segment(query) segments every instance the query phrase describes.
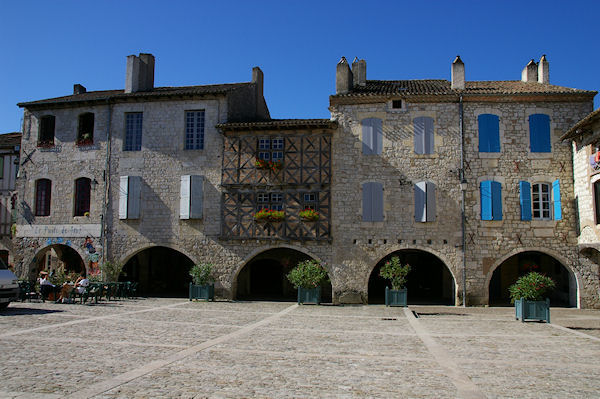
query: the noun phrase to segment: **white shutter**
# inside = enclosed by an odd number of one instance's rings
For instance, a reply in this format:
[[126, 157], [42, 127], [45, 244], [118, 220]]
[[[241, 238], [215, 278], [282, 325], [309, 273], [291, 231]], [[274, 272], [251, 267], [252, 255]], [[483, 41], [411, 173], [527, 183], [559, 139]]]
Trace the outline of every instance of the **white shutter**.
[[190, 189], [191, 177], [192, 176], [188, 175], [181, 176], [180, 201], [180, 219], [190, 219], [190, 194], [191, 190]]
[[119, 197], [119, 219], [127, 219], [128, 192], [128, 188], [129, 176], [120, 176]]

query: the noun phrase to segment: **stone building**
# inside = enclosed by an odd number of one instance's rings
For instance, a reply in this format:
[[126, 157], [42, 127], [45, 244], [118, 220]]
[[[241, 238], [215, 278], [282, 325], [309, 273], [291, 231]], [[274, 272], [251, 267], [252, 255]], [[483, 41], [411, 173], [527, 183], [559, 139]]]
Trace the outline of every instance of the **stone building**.
[[19, 155], [21, 139], [21, 133], [14, 133], [0, 134], [0, 258], [7, 264], [12, 264], [13, 260], [13, 246], [11, 238], [13, 230], [14, 218], [14, 212], [16, 197], [15, 183], [19, 164]]

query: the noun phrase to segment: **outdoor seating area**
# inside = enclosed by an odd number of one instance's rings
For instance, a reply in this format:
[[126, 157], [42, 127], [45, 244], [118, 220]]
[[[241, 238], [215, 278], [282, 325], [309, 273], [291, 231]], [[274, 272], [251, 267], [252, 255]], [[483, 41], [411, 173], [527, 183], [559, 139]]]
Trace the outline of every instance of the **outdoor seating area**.
[[33, 282], [21, 280], [19, 281], [20, 293], [19, 298], [22, 302], [35, 300], [43, 302], [48, 301], [54, 301], [58, 303], [65, 303], [96, 304], [100, 301], [113, 301], [121, 299], [137, 297], [138, 283], [130, 281], [120, 282], [90, 282], [81, 292], [73, 288], [73, 284], [66, 284], [72, 288], [64, 291], [68, 291], [68, 295], [59, 301], [58, 296], [61, 289], [59, 286], [52, 290], [45, 290], [39, 285]]

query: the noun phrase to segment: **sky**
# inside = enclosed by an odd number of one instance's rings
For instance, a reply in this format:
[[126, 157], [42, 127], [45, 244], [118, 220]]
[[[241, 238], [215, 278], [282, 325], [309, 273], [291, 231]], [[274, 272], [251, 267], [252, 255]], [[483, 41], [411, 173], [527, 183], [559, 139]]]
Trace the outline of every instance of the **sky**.
[[[264, 93], [272, 118], [329, 118], [329, 96], [335, 92], [335, 65], [344, 55], [350, 62], [356, 57], [367, 61], [367, 79], [450, 79], [450, 63], [459, 54], [466, 65], [466, 80], [519, 80], [524, 66], [532, 59], [538, 60], [545, 53], [550, 64], [550, 83], [585, 90], [600, 90], [600, 55], [597, 38], [600, 1], [520, 1], [506, 0], [397, 1], [362, 0], [326, 1], [256, 0], [252, 1], [60, 0], [50, 1], [0, 0], [0, 133], [21, 131], [22, 110], [16, 103], [72, 94], [73, 84], [80, 83], [90, 90], [124, 89], [126, 56], [143, 52], [156, 56], [155, 86], [181, 86], [251, 81], [251, 68], [259, 65], [265, 75]], [[600, 105], [596, 98], [594, 109]]]

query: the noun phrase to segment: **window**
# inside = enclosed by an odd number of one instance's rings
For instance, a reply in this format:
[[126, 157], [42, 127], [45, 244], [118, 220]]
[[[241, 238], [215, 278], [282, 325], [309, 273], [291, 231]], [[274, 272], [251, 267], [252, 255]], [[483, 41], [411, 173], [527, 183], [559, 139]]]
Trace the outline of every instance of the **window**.
[[479, 148], [479, 152], [500, 152], [499, 122], [499, 118], [497, 115], [489, 114], [482, 114], [478, 116]]
[[276, 210], [280, 211], [283, 210], [283, 193], [259, 193], [257, 196], [258, 210], [267, 209]]
[[395, 109], [402, 109], [403, 107], [402, 100], [392, 100], [392, 108]]
[[363, 204], [362, 220], [366, 222], [376, 222], [383, 221], [383, 184], [378, 182], [367, 182], [362, 184], [362, 196]]
[[142, 129], [143, 113], [126, 113], [125, 130], [125, 134], [124, 151], [141, 151], [142, 135]]
[[54, 146], [55, 126], [55, 117], [51, 115], [47, 115], [40, 118], [38, 141], [38, 146]]
[[199, 111], [188, 111], [185, 113], [186, 119], [186, 124], [185, 147], [186, 150], [203, 149], [204, 147], [204, 133], [205, 113], [204, 109]]
[[[0, 156], [0, 180], [4, 178], [4, 156]], [[10, 160], [10, 157], [9, 158]]]
[[51, 181], [47, 179], [40, 179], [36, 181], [35, 190], [35, 216], [50, 216], [51, 191]]
[[79, 116], [77, 138], [77, 145], [89, 145], [93, 144], [94, 126], [94, 113], [84, 113]]
[[138, 219], [140, 216], [141, 194], [141, 185], [142, 181], [140, 176], [120, 176], [119, 197], [119, 219]]
[[595, 212], [596, 224], [600, 224], [600, 179], [593, 183], [594, 198]]
[[317, 209], [316, 204], [316, 193], [304, 193], [303, 196], [303, 209], [311, 209], [315, 210]]
[[368, 118], [361, 121], [362, 129], [362, 151], [364, 155], [378, 155], [382, 153], [382, 141], [383, 137], [382, 130], [382, 123], [381, 119], [375, 118]]
[[180, 201], [180, 219], [198, 219], [202, 218], [203, 204], [203, 176], [189, 175], [181, 176]]
[[260, 138], [258, 145], [258, 159], [264, 160], [264, 161], [283, 162], [284, 146], [284, 142], [283, 138]]
[[75, 180], [75, 209], [74, 216], [84, 216], [86, 212], [89, 213], [90, 207], [91, 179], [83, 177]]
[[548, 115], [542, 114], [533, 114], [529, 116], [530, 142], [530, 152], [551, 152], [550, 123], [550, 119]]
[[415, 195], [415, 222], [426, 222], [435, 221], [436, 208], [435, 191], [435, 183], [422, 181], [417, 183], [414, 185]]
[[414, 130], [414, 150], [416, 154], [434, 154], [434, 123], [433, 118], [429, 117], [418, 117], [413, 120]]
[[560, 183], [558, 179], [551, 183], [535, 183], [531, 184], [526, 181], [519, 182], [521, 214], [521, 220], [561, 220], [562, 216], [560, 187]]
[[498, 182], [489, 180], [487, 181], [482, 181], [480, 184], [481, 215], [481, 220], [502, 220], [502, 203], [501, 184]]

